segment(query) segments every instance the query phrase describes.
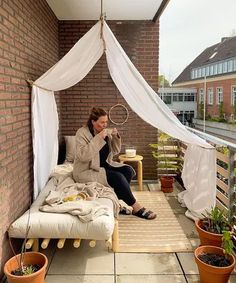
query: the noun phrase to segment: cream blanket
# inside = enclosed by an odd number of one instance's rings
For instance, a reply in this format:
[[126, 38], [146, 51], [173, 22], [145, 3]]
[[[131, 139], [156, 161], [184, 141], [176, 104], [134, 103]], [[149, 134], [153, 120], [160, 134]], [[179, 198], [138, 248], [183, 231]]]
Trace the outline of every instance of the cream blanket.
[[[45, 200], [45, 204], [40, 207], [40, 210], [45, 212], [68, 213], [75, 215], [83, 222], [88, 222], [93, 220], [100, 216], [104, 215], [108, 215], [108, 208], [100, 204], [95, 200], [98, 198], [108, 198], [112, 200], [114, 208], [114, 216], [117, 217], [119, 212], [119, 202], [116, 195], [112, 189], [96, 182], [80, 183], [75, 183], [72, 178], [72, 174], [73, 166], [69, 164], [57, 166], [50, 176], [53, 180], [56, 186], [56, 190], [51, 190]], [[87, 200], [84, 200], [79, 197], [81, 194]]]

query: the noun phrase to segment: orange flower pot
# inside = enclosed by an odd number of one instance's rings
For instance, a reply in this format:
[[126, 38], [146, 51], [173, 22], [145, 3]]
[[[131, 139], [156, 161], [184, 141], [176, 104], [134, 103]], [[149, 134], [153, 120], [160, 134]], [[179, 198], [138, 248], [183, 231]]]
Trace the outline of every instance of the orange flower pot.
[[25, 265], [30, 264], [36, 264], [42, 267], [36, 272], [29, 275], [18, 276], [16, 275], [11, 274], [11, 272], [15, 270], [19, 267], [18, 264], [16, 257], [17, 257], [19, 262], [20, 256], [20, 254], [9, 259], [5, 264], [4, 268], [4, 272], [7, 277], [8, 283], [43, 283], [46, 281], [44, 280], [46, 273], [46, 268], [48, 264], [48, 260], [46, 256], [44, 254], [37, 252], [26, 252], [24, 256], [24, 263]]
[[218, 234], [209, 232], [203, 229], [202, 220], [196, 220], [195, 223], [196, 228], [198, 232], [200, 240], [200, 244], [203, 246], [204, 245], [209, 245], [214, 246], [221, 247], [222, 243], [222, 240], [223, 234]]
[[198, 258], [198, 256], [204, 253], [215, 254], [224, 255], [224, 250], [221, 248], [213, 246], [201, 246], [196, 249], [194, 253], [195, 257], [195, 260], [199, 270], [200, 279], [200, 283], [208, 283], [212, 282], [217, 283], [227, 283], [229, 279], [231, 273], [234, 269], [235, 265], [235, 260], [234, 256], [230, 256], [229, 260], [231, 264], [229, 266], [225, 267], [220, 267], [212, 266], [208, 264], [205, 263]]

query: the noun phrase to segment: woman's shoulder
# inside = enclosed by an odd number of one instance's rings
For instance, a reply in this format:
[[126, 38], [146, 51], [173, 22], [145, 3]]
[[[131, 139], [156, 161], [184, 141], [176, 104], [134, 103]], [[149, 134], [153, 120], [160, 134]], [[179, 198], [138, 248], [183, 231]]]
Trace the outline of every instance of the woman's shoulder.
[[79, 128], [76, 133], [76, 136], [81, 135], [88, 135], [90, 132], [87, 126], [82, 126], [84, 127]]

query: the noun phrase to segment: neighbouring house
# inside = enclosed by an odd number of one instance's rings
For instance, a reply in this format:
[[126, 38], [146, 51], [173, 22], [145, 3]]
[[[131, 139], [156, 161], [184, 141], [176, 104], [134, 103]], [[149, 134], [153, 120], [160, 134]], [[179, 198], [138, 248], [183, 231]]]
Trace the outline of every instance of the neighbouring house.
[[185, 125], [187, 125], [191, 126], [193, 119], [197, 117], [197, 107], [196, 96], [197, 90], [194, 88], [169, 88], [171, 87], [166, 88], [162, 87], [163, 88], [159, 88], [158, 93], [163, 101], [164, 101], [175, 114], [180, 121]]
[[[181, 88], [185, 87], [192, 88], [196, 88], [197, 92], [197, 119], [194, 119], [194, 123], [195, 127], [232, 142], [236, 142], [236, 130], [235, 128], [236, 112], [236, 36], [232, 37], [223, 37], [220, 42], [212, 46], [207, 48], [192, 62], [186, 67], [180, 75], [176, 78], [172, 84], [175, 87]], [[205, 119], [207, 122], [202, 122]], [[232, 123], [232, 125], [226, 123]]]
[[[52, 66], [93, 26], [100, 16], [100, 5], [94, 5], [87, 1], [81, 5], [80, 0], [72, 2], [79, 6], [71, 7], [72, 1], [31, 0], [21, 1], [2, 0], [0, 12], [0, 74], [0, 115], [1, 125], [0, 138], [1, 142], [0, 161], [0, 175], [1, 179], [0, 202], [1, 227], [0, 236], [0, 279], [2, 275], [2, 269], [5, 262], [12, 255], [7, 237], [7, 231], [9, 224], [22, 214], [29, 206], [32, 200], [33, 186], [33, 159], [31, 135], [31, 88], [27, 83], [27, 79], [35, 80], [48, 70]], [[109, 74], [105, 57], [104, 55], [82, 82], [71, 88], [58, 93], [56, 98], [60, 122], [59, 136], [74, 135], [77, 129], [86, 123], [89, 111], [92, 106], [101, 106], [107, 109], [118, 103], [124, 104], [129, 110], [129, 121], [121, 126], [117, 126], [123, 137], [123, 143], [136, 146], [138, 153], [144, 156], [144, 178], [153, 180], [156, 176], [155, 162], [148, 147], [149, 142], [155, 142], [157, 135], [157, 130], [146, 123], [131, 110], [119, 93]], [[108, 1], [107, 6], [107, 22], [118, 40], [136, 67], [154, 90], [158, 91], [158, 82], [159, 18], [169, 0], [151, 1], [140, 0], [138, 5], [134, 5], [132, 1]], [[114, 113], [114, 119], [119, 122], [124, 120], [124, 113], [120, 110]]]

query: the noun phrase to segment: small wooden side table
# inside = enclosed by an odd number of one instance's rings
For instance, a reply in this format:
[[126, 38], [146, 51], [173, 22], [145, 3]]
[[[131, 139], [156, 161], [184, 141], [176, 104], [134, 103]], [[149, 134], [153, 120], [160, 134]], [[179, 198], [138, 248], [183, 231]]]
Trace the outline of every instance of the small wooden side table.
[[143, 188], [143, 171], [142, 164], [143, 156], [139, 155], [137, 155], [134, 157], [127, 157], [125, 156], [127, 155], [123, 154], [118, 157], [121, 163], [128, 162], [137, 162], [138, 168], [137, 176], [138, 178], [139, 188], [142, 192]]

